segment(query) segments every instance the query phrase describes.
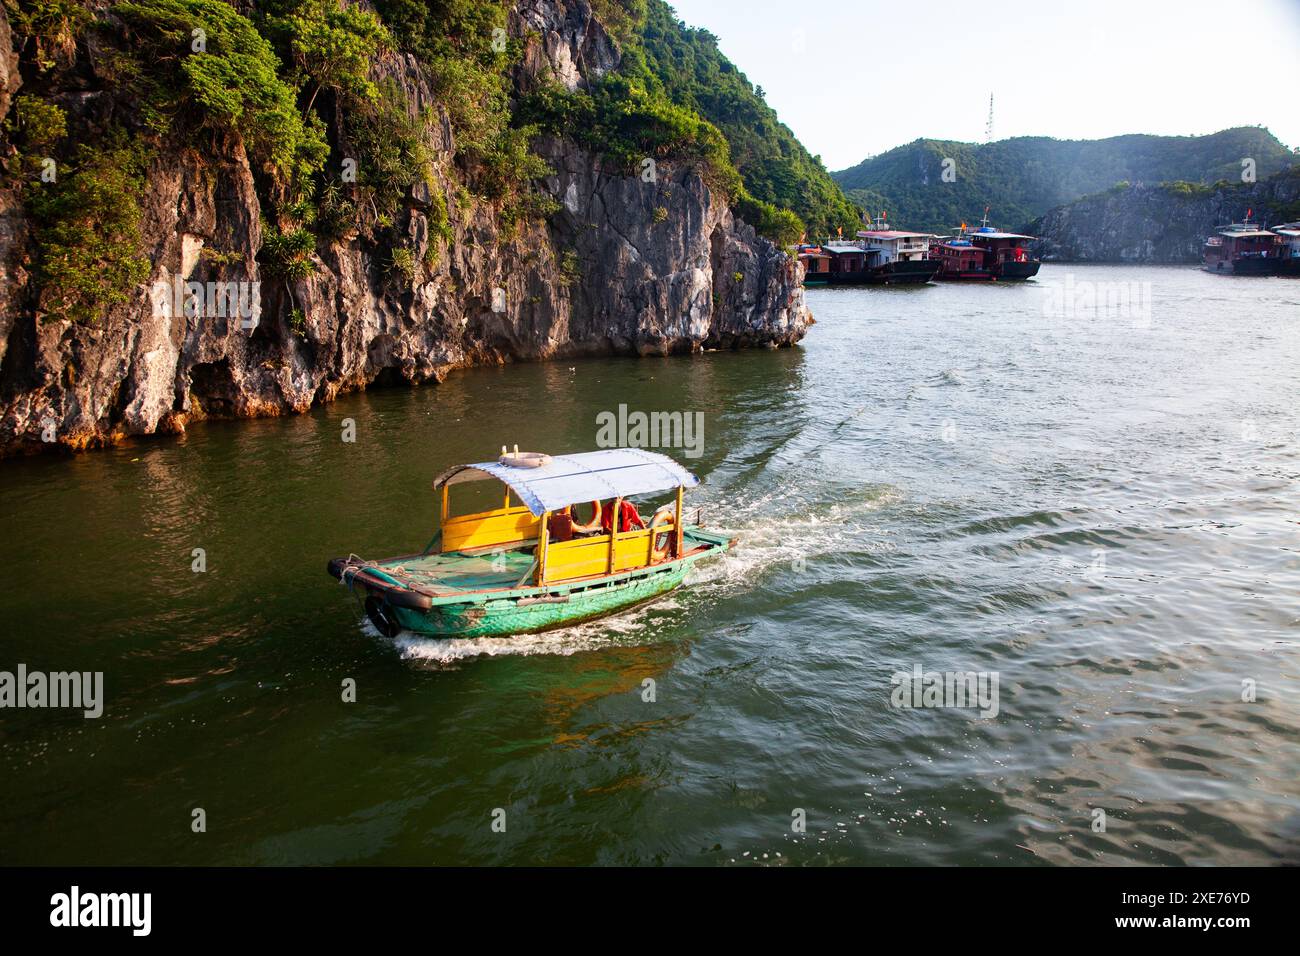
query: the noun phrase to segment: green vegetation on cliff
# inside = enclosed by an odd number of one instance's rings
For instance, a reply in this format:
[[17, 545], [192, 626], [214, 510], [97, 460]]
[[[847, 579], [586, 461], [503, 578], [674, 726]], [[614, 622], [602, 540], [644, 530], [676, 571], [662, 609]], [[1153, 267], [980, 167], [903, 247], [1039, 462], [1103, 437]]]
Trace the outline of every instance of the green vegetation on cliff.
[[123, 302], [149, 278], [150, 261], [139, 253], [141, 211], [138, 199], [144, 185], [145, 150], [137, 143], [131, 143], [119, 128], [97, 145], [78, 144], [67, 162], [58, 169], [56, 180], [35, 186], [28, 197], [41, 253], [35, 266], [40, 287], [39, 310], [51, 318], [93, 323], [112, 304]]
[[25, 198], [34, 223], [35, 273], [38, 285], [37, 310], [54, 319], [93, 323], [108, 305], [127, 300], [131, 289], [148, 277], [148, 260], [139, 254], [141, 212], [138, 198], [143, 185], [144, 149], [115, 127], [94, 146], [84, 143], [67, 148], [67, 115], [61, 107], [25, 92], [17, 97], [3, 131], [16, 150], [9, 169], [16, 174], [15, 181], [26, 183]]
[[[1263, 128], [1242, 127], [1204, 136], [1128, 135], [1093, 141], [1064, 141], [1043, 137], [1021, 137], [982, 145], [923, 139], [889, 151], [832, 175], [851, 197], [873, 212], [887, 210], [896, 224], [910, 228], [948, 230], [962, 221], [976, 220], [989, 205], [991, 220], [1004, 227], [1018, 228], [1057, 205], [1106, 189], [1120, 182], [1155, 184], [1180, 180], [1189, 183], [1242, 182], [1243, 159], [1253, 160], [1255, 176], [1261, 179], [1300, 159]], [[945, 158], [953, 160], [951, 182], [944, 181]]]
[[129, 24], [134, 34], [133, 59], [122, 78], [133, 86], [143, 104], [144, 121], [156, 134], [203, 129], [239, 132], [254, 163], [269, 165], [287, 184], [299, 183], [321, 168], [327, 152], [322, 123], [314, 113], [297, 109], [296, 86], [269, 41], [259, 33], [255, 25], [222, 0], [134, 0], [117, 5], [113, 10]]
[[538, 130], [513, 124], [511, 70], [523, 54], [524, 43], [506, 34], [508, 3], [503, 0], [376, 0], [376, 7], [403, 49], [411, 51], [428, 72], [436, 99], [446, 109], [454, 131], [457, 157], [469, 167], [473, 186], [482, 196], [501, 202], [506, 220], [515, 221], [546, 208], [528, 184], [549, 172], [544, 163], [529, 151], [529, 141]]
[[656, 78], [670, 101], [696, 112], [721, 130], [729, 145], [731, 158], [749, 193], [757, 199], [797, 214], [811, 235], [829, 234], [841, 226], [847, 234], [861, 226], [860, 212], [827, 172], [819, 157], [811, 156], [741, 71], [720, 52], [716, 37], [705, 29], [690, 28], [676, 19], [673, 9], [661, 0], [649, 0], [638, 50], [633, 50], [630, 58], [644, 60], [636, 67]]
[[646, 160], [691, 159], [702, 163], [711, 184], [723, 192], [739, 214], [762, 234], [782, 244], [794, 243], [807, 228], [819, 233], [840, 226], [851, 231], [861, 222], [858, 213], [816, 158], [810, 156], [747, 80], [719, 51], [716, 38], [707, 31], [684, 26], [663, 0], [604, 0], [599, 8], [622, 11], [622, 59], [618, 72], [593, 82], [588, 90], [567, 91], [558, 85], [541, 89], [521, 103], [520, 119], [576, 140], [587, 148], [615, 158], [633, 172]]
[[[249, 158], [266, 228], [262, 263], [289, 283], [312, 274], [319, 244], [358, 237], [381, 248], [397, 243], [407, 205], [426, 214], [434, 244], [451, 236], [450, 199], [493, 202], [506, 236], [522, 221], [546, 217], [558, 207], [537, 183], [551, 171], [531, 147], [541, 132], [560, 133], [636, 171], [644, 159], [693, 161], [745, 221], [780, 244], [796, 242], [802, 232], [855, 227], [858, 214], [815, 157], [809, 155], [741, 73], [721, 54], [711, 33], [686, 27], [662, 0], [593, 0], [592, 10], [621, 50], [621, 66], [576, 92], [548, 85], [520, 99], [514, 85], [517, 67], [536, 33], [508, 36], [512, 0], [374, 0], [373, 8], [344, 0], [117, 0], [94, 6], [72, 0], [3, 0], [29, 72], [3, 136], [13, 148], [21, 193], [40, 228], [33, 233], [33, 262], [42, 312], [88, 322], [138, 291], [148, 264], [139, 247], [143, 179], [151, 152], [181, 148], [222, 156], [241, 146]], [[416, 111], [403, 84], [392, 81], [394, 55], [413, 54], [428, 78], [435, 104]], [[64, 113], [48, 96], [84, 87], [88, 79], [101, 85], [107, 110]], [[455, 151], [449, 163], [435, 158], [440, 106], [450, 120]], [[58, 174], [40, 178], [47, 165]]]

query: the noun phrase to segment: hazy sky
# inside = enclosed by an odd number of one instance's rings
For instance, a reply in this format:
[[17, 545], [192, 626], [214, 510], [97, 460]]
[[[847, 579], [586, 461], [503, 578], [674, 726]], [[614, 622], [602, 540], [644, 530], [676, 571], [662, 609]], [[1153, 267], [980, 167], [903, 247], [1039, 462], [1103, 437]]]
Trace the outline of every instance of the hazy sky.
[[768, 102], [807, 148], [833, 171], [920, 137], [983, 142], [990, 92], [995, 96], [994, 139], [1031, 134], [1073, 139], [1132, 133], [1200, 134], [1240, 125], [1265, 125], [1288, 146], [1300, 145], [1300, 0], [1105, 0], [998, 3], [938, 0], [859, 0], [792, 3], [787, 0], [676, 0], [679, 19], [717, 34], [721, 49], [765, 93]]

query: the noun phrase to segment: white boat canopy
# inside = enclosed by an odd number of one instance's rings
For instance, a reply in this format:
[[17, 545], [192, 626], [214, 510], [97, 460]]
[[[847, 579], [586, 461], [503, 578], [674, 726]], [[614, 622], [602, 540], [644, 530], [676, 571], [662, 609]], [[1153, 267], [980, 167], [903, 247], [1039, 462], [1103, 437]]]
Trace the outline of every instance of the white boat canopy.
[[593, 452], [551, 456], [549, 461], [537, 467], [521, 467], [496, 461], [456, 466], [440, 474], [434, 481], [434, 489], [449, 485], [492, 478], [505, 483], [534, 515], [538, 515], [582, 502], [611, 499], [699, 485], [699, 479], [665, 455], [638, 449], [618, 448]]

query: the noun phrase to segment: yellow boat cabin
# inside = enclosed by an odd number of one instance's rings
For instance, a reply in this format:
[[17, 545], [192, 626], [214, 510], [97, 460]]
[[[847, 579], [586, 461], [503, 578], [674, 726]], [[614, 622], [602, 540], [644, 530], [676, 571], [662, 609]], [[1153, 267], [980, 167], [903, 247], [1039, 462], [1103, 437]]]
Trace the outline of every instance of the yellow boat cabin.
[[[708, 531], [685, 519], [684, 494], [698, 479], [667, 456], [634, 448], [555, 456], [504, 451], [498, 461], [456, 466], [439, 475], [433, 486], [440, 495], [440, 531], [421, 554], [372, 562], [354, 556], [330, 561], [330, 572], [355, 591], [364, 591], [366, 612], [379, 631], [390, 637], [405, 629], [435, 635], [484, 636], [544, 629], [603, 614], [656, 597], [680, 584], [689, 566], [702, 557], [728, 549], [734, 542], [727, 536]], [[463, 483], [495, 479], [503, 485], [500, 507], [457, 515], [452, 510], [452, 488]], [[631, 498], [674, 490], [674, 500], [643, 516]]]

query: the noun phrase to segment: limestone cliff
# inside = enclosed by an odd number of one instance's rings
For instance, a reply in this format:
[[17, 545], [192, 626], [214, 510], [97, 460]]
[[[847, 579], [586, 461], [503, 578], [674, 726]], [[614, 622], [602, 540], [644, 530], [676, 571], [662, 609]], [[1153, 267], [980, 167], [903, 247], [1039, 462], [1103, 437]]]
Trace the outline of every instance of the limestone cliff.
[[1055, 208], [1027, 228], [1032, 234], [1042, 237], [1037, 248], [1044, 259], [1061, 261], [1112, 262], [1192, 263], [1201, 261], [1204, 241], [1218, 226], [1240, 220], [1252, 209], [1256, 220], [1271, 224], [1300, 218], [1300, 167], [1294, 167], [1252, 184], [1205, 186], [1185, 184], [1125, 185]]
[[[267, 277], [259, 259], [264, 227], [253, 169], [238, 135], [227, 136], [217, 148], [161, 150], [150, 157], [141, 204], [141, 246], [150, 266], [148, 279], [94, 324], [39, 315], [29, 260], [33, 224], [19, 188], [0, 188], [0, 455], [58, 447], [82, 449], [130, 436], [178, 430], [203, 417], [243, 417], [300, 412], [345, 392], [379, 384], [436, 382], [457, 366], [591, 354], [660, 354], [718, 347], [793, 345], [809, 325], [796, 261], [738, 219], [692, 163], [660, 164], [652, 182], [554, 137], [533, 145], [553, 169], [540, 185], [558, 204], [558, 211], [510, 230], [493, 204], [457, 188], [449, 176], [455, 145], [452, 123], [414, 56], [394, 51], [371, 65], [374, 79], [393, 79], [404, 93], [410, 117], [432, 115], [427, 133], [435, 155], [433, 182], [413, 186], [392, 224], [414, 255], [412, 276], [388, 269], [390, 251], [364, 232], [316, 244], [309, 276], [289, 281]], [[527, 43], [513, 81], [520, 90], [544, 76], [572, 88], [618, 66], [619, 51], [585, 0], [517, 0], [509, 17], [509, 34]], [[79, 50], [79, 83], [55, 97], [82, 128], [95, 129], [99, 117], [124, 108], [94, 48]], [[256, 288], [256, 321], [187, 312], [183, 298], [163, 293], [188, 282]], [[9, 25], [0, 6], [0, 121], [5, 117], [27, 61], [12, 55]], [[431, 229], [430, 202], [435, 191], [450, 197], [448, 230]], [[327, 119], [329, 140], [336, 145], [345, 135], [340, 121]]]

